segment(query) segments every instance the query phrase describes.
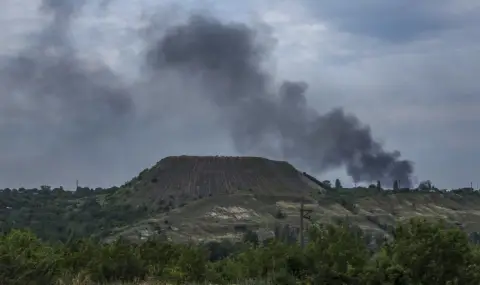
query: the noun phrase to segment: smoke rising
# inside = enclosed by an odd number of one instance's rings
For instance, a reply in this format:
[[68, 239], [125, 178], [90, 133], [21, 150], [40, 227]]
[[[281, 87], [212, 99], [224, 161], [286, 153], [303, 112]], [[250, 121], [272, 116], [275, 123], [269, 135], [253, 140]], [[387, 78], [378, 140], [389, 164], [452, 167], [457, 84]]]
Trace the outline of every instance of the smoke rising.
[[[25, 150], [35, 144], [35, 152], [10, 158], [8, 167], [33, 171], [40, 166], [31, 161], [44, 161], [64, 153], [70, 159], [101, 152], [137, 132], [136, 128], [145, 123], [151, 127], [150, 131], [161, 130], [163, 125], [168, 123], [168, 118], [159, 114], [168, 108], [182, 116], [185, 102], [175, 99], [187, 92], [198, 100], [207, 102], [220, 117], [221, 126], [227, 129], [238, 153], [265, 155], [288, 160], [306, 170], [317, 173], [341, 167], [357, 182], [379, 181], [389, 184], [394, 180], [400, 180], [401, 185], [411, 186], [412, 162], [402, 159], [399, 151], [387, 151], [373, 138], [370, 128], [340, 108], [321, 114], [309, 107], [305, 94], [308, 90], [307, 83], [286, 81], [277, 86], [277, 81], [261, 64], [270, 56], [271, 48], [261, 33], [243, 24], [224, 23], [210, 16], [194, 15], [185, 23], [167, 27], [162, 37], [148, 40], [145, 56], [139, 60], [146, 68], [144, 76], [139, 82], [129, 83], [106, 66], [89, 62], [80, 57], [69, 33], [76, 15], [82, 8], [86, 1], [44, 0], [40, 10], [51, 17], [49, 24], [37, 34], [25, 49], [6, 59], [0, 66], [0, 85], [9, 98], [8, 108], [0, 118], [5, 121], [0, 127], [0, 135], [7, 135], [12, 139], [0, 142], [0, 154], [7, 154], [9, 147], [18, 146], [14, 141], [17, 136], [35, 141], [25, 145]], [[56, 177], [43, 168], [43, 176]], [[179, 86], [172, 87], [172, 75]], [[109, 172], [98, 165], [98, 171]], [[123, 155], [120, 149], [116, 155]], [[163, 141], [158, 141], [159, 148]]]
[[0, 153], [2, 160], [0, 167], [1, 177], [18, 177], [20, 185], [39, 183], [45, 183], [47, 179], [56, 180], [61, 171], [66, 171], [65, 165], [72, 168], [86, 157], [94, 157], [110, 147], [112, 140], [118, 139], [134, 114], [134, 105], [132, 93], [124, 87], [121, 79], [105, 66], [98, 63], [93, 63], [80, 57], [71, 38], [72, 22], [86, 1], [43, 0], [40, 11], [51, 18], [44, 28], [38, 32], [28, 36], [29, 41], [27, 46], [13, 55], [3, 57], [0, 63], [0, 84], [3, 98], [0, 107]]
[[[344, 166], [355, 182], [380, 180], [385, 183], [390, 183], [394, 180], [400, 180], [401, 185], [410, 186], [413, 167], [410, 161], [400, 159], [400, 151], [389, 152], [384, 150], [381, 144], [373, 139], [370, 128], [362, 123], [353, 115], [347, 114], [340, 108], [321, 115], [309, 107], [305, 95], [309, 86], [303, 82], [284, 82], [277, 93], [271, 89], [271, 78], [261, 67], [262, 58], [269, 52], [256, 42], [257, 37], [256, 32], [242, 25], [232, 24], [224, 24], [215, 19], [196, 16], [191, 18], [187, 24], [171, 28], [162, 39], [150, 47], [148, 63], [153, 70], [179, 68], [186, 74], [201, 73], [208, 91], [199, 93], [216, 103], [229, 123], [229, 128], [236, 147], [243, 152], [255, 150], [258, 145], [266, 145], [274, 136], [280, 143], [279, 149], [281, 156], [317, 173]], [[274, 143], [269, 144], [275, 148]]]
[[121, 79], [105, 66], [90, 63], [79, 58], [75, 48], [69, 36], [72, 18], [85, 1], [72, 1], [44, 0], [41, 7], [41, 11], [53, 15], [51, 22], [35, 37], [31, 45], [14, 56], [6, 60], [0, 70], [0, 81], [5, 93], [12, 97], [21, 98], [31, 104], [32, 108], [21, 110], [17, 117], [28, 120], [28, 123], [35, 123], [29, 118], [36, 117], [40, 123], [53, 124], [56, 130], [61, 130], [61, 133], [55, 133], [58, 140], [69, 139], [83, 144], [87, 141], [114, 132], [120, 127], [119, 122], [125, 119], [133, 110], [133, 96], [123, 86]]

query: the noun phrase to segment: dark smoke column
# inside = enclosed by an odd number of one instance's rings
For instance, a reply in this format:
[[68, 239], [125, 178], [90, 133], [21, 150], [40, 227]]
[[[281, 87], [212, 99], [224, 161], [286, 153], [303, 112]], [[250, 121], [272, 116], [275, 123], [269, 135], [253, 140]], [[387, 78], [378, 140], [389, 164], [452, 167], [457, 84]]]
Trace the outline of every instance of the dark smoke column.
[[258, 33], [244, 25], [238, 24], [226, 24], [211, 18], [200, 16], [194, 16], [185, 24], [170, 28], [162, 38], [151, 45], [147, 57], [147, 64], [154, 75], [163, 70], [178, 70], [184, 77], [187, 84], [190, 77], [201, 75], [203, 86], [197, 95], [214, 103], [227, 122], [235, 145], [240, 152], [247, 153], [267, 147], [269, 153], [275, 153], [310, 171], [317, 173], [336, 168], [345, 167], [349, 175], [357, 182], [369, 182], [378, 180], [387, 185], [398, 179], [405, 188], [411, 186], [412, 162], [401, 159], [400, 151], [385, 151], [381, 144], [373, 139], [370, 128], [359, 121], [354, 115], [345, 113], [340, 107], [325, 114], [320, 114], [309, 106], [305, 96], [308, 86], [301, 82], [284, 82], [278, 92], [272, 91], [271, 75], [261, 68], [262, 60], [270, 53], [266, 45], [262, 44]]
[[308, 107], [305, 95], [308, 86], [302, 82], [284, 82], [280, 90], [280, 111], [277, 120], [282, 140], [286, 145], [283, 152], [286, 158], [305, 166], [314, 172], [320, 172], [344, 166], [348, 174], [356, 182], [370, 182], [379, 180], [386, 186], [398, 179], [403, 187], [410, 187], [413, 170], [413, 164], [409, 161], [400, 159], [401, 155], [399, 151], [386, 152], [381, 145], [373, 139], [370, 127], [361, 123], [358, 118], [351, 114], [346, 114], [343, 109], [338, 108], [322, 115]]

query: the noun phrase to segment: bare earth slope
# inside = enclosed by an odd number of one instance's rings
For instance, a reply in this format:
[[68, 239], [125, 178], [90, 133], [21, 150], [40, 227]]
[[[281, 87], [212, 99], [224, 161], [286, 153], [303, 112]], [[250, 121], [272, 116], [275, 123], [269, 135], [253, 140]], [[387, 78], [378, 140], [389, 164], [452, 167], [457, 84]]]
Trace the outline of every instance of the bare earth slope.
[[144, 237], [156, 232], [163, 232], [176, 241], [197, 240], [206, 240], [226, 238], [240, 238], [247, 229], [257, 231], [261, 237], [272, 237], [274, 227], [288, 225], [296, 229], [299, 224], [300, 200], [305, 200], [305, 207], [313, 210], [313, 221], [331, 223], [346, 219], [366, 230], [388, 235], [389, 230], [397, 221], [416, 216], [435, 219], [440, 218], [461, 226], [468, 232], [480, 232], [480, 193], [473, 191], [460, 194], [436, 192], [404, 191], [397, 192], [374, 189], [361, 188], [337, 190], [327, 190], [286, 162], [275, 161], [256, 157], [206, 157], [180, 156], [165, 158], [151, 168], [144, 171], [114, 194], [115, 198], [135, 206], [145, 206], [151, 211], [150, 216], [126, 227], [118, 228], [112, 233], [112, 237], [123, 235], [134, 237]]
[[194, 200], [222, 195], [247, 194], [263, 195], [269, 197], [273, 196], [298, 197], [307, 196], [314, 192], [318, 193], [322, 188], [308, 179], [287, 162], [275, 161], [257, 157], [230, 157], [208, 156], [178, 156], [164, 158], [151, 168], [145, 170], [137, 177], [127, 184], [120, 192], [127, 196], [130, 202], [137, 205], [145, 204], [149, 207], [165, 210], [175, 208]]

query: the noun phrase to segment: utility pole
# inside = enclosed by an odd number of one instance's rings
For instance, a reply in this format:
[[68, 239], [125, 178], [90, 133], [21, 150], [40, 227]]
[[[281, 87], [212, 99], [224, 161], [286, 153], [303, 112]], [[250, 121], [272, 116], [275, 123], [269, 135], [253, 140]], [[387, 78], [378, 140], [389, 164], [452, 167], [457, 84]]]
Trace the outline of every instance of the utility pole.
[[305, 244], [304, 233], [304, 219], [311, 221], [311, 214], [313, 211], [314, 210], [305, 209], [304, 206], [304, 198], [302, 197], [300, 208], [300, 240], [301, 248], [304, 248]]

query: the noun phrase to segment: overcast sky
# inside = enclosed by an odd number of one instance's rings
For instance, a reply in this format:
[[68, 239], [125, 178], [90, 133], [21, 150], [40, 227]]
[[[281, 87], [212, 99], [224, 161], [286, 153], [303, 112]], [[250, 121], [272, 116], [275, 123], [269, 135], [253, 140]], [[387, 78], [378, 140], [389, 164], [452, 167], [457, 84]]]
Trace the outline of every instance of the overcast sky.
[[[79, 56], [94, 69], [99, 65], [105, 65], [127, 82], [139, 74], [138, 58], [142, 56], [146, 37], [152, 37], [152, 21], [157, 29], [164, 23], [180, 21], [193, 10], [212, 14], [226, 21], [239, 21], [260, 29], [267, 29], [275, 39], [272, 59], [266, 63], [277, 79], [305, 80], [310, 86], [307, 96], [311, 106], [322, 112], [338, 106], [353, 113], [372, 128], [373, 136], [385, 144], [385, 148], [401, 150], [403, 157], [414, 162], [417, 180], [429, 179], [440, 188], [462, 187], [480, 183], [480, 38], [480, 2], [472, 0], [425, 0], [421, 1], [365, 0], [256, 0], [199, 0], [193, 1], [111, 0], [99, 9], [98, 0], [84, 0], [87, 4], [74, 15], [74, 20], [68, 28]], [[180, 116], [145, 126], [133, 126], [135, 132], [114, 136], [84, 148], [78, 153], [59, 144], [54, 147], [59, 132], [51, 131], [34, 116], [40, 107], [17, 94], [9, 94], [8, 80], [3, 77], [0, 85], [0, 187], [38, 186], [43, 184], [73, 187], [77, 178], [82, 185], [97, 186], [120, 185], [165, 156], [185, 154], [211, 154], [238, 155], [224, 130], [216, 128], [216, 118], [205, 108], [186, 107], [180, 111], [190, 114], [187, 121]], [[2, 0], [0, 6], [0, 60], [3, 64], [28, 49], [37, 33], [48, 25], [51, 15], [39, 9], [41, 0]], [[341, 169], [319, 175], [323, 179], [342, 178], [348, 186], [349, 180]], [[141, 108], [168, 108], [143, 101]], [[55, 108], [45, 104], [44, 110], [55, 115]], [[193, 100], [189, 106], [204, 104]]]

